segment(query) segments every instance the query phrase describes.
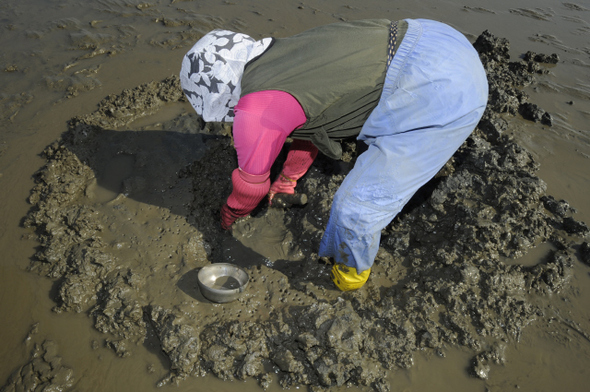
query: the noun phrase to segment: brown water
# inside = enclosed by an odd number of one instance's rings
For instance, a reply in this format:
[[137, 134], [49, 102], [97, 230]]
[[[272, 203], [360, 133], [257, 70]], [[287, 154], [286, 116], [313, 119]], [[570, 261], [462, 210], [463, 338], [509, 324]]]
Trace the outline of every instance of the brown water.
[[[29, 358], [30, 346], [23, 344], [32, 324], [39, 322], [38, 333], [33, 335], [33, 341], [54, 340], [64, 363], [75, 371], [77, 391], [156, 390], [155, 384], [166, 374], [167, 362], [149, 342], [135, 349], [131, 358], [120, 359], [109, 349], [92, 345], [103, 338], [92, 326], [91, 320], [82, 314], [52, 312], [52, 281], [25, 271], [37, 245], [19, 223], [30, 207], [26, 201], [33, 184], [33, 175], [45, 162], [38, 154], [65, 130], [68, 118], [93, 111], [101, 98], [178, 72], [180, 60], [190, 45], [209, 29], [220, 27], [243, 31], [255, 37], [290, 35], [314, 26], [343, 19], [420, 17], [443, 20], [473, 39], [485, 29], [510, 40], [513, 59], [528, 50], [558, 54], [562, 61], [528, 90], [531, 100], [554, 115], [555, 125], [551, 128], [516, 120], [515, 136], [541, 163], [540, 177], [547, 182], [549, 194], [565, 199], [578, 210], [577, 219], [590, 223], [590, 31], [590, 5], [587, 0], [572, 2], [519, 0], [487, 2], [481, 1], [397, 1], [373, 0], [341, 2], [332, 0], [288, 1], [248, 1], [104, 0], [89, 2], [77, 0], [4, 0], [0, 6], [0, 123], [0, 317], [0, 384]], [[425, 391], [429, 390], [470, 391], [521, 389], [527, 391], [588, 390], [590, 357], [590, 274], [587, 266], [578, 264], [575, 277], [576, 295], [561, 300], [554, 317], [527, 331], [518, 345], [507, 349], [507, 364], [494, 368], [486, 384], [466, 375], [470, 354], [449, 350], [446, 358], [418, 357], [412, 369], [398, 372], [390, 379], [393, 390]], [[211, 377], [187, 380], [174, 390], [260, 390], [254, 381], [225, 383]], [[119, 161], [105, 175], [116, 187], [117, 179], [125, 178], [126, 157], [122, 154]], [[110, 187], [95, 194], [103, 202], [116, 196]], [[534, 252], [522, 263], [534, 263]], [[149, 118], [147, 124], [164, 120]]]

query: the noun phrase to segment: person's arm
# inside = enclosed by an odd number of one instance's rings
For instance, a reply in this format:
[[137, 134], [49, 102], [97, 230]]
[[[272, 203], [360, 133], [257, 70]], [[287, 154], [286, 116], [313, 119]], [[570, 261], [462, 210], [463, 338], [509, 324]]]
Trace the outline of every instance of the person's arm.
[[252, 175], [245, 172], [238, 167], [232, 173], [232, 181], [233, 189], [226, 203], [222, 208], [221, 212], [222, 220], [222, 228], [228, 230], [237, 218], [246, 216], [254, 209], [267, 193], [270, 186], [269, 173], [261, 175]]
[[300, 140], [296, 139], [292, 143], [282, 170], [278, 177], [273, 183], [270, 188], [269, 197], [270, 204], [275, 195], [279, 193], [294, 194], [297, 181], [306, 173], [318, 154], [318, 148], [310, 141]]
[[235, 115], [233, 127], [234, 145], [237, 151], [239, 168], [232, 173], [232, 192], [221, 211], [223, 229], [229, 229], [235, 220], [249, 214], [268, 193], [270, 186], [269, 176], [271, 167], [279, 153], [288, 135], [297, 127], [303, 124], [306, 120], [304, 112], [297, 100], [288, 93], [280, 91], [260, 91], [243, 96], [235, 107]]

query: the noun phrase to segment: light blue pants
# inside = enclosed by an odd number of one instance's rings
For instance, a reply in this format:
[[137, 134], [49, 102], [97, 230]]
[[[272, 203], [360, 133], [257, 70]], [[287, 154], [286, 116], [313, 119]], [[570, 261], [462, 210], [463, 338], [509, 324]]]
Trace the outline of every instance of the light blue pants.
[[388, 225], [420, 187], [430, 180], [444, 165], [475, 128], [485, 109], [488, 96], [488, 85], [485, 72], [476, 51], [463, 34], [442, 23], [428, 20], [408, 20], [408, 30], [387, 72], [383, 91], [379, 102], [365, 123], [358, 138], [368, 144], [368, 150], [362, 153], [334, 197], [330, 218], [320, 246], [319, 255], [333, 257], [335, 261], [356, 268], [358, 273], [372, 267], [379, 246], [381, 230]]

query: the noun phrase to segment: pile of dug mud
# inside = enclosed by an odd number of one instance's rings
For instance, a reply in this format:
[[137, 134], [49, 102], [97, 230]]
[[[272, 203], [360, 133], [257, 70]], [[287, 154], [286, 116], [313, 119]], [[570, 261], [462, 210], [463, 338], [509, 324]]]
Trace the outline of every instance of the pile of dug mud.
[[[320, 156], [298, 187], [309, 196], [307, 206], [282, 210], [270, 209], [263, 203], [248, 220], [237, 221], [234, 236], [247, 245], [263, 238], [271, 258], [249, 250], [220, 228], [219, 211], [231, 189], [230, 174], [237, 164], [228, 128], [220, 124], [205, 124], [193, 114], [178, 115], [174, 120], [129, 129], [134, 120], [184, 102], [177, 77], [147, 84], [104, 99], [95, 113], [73, 118], [65, 135], [43, 152], [48, 162], [37, 174], [37, 183], [30, 196], [32, 207], [24, 223], [36, 231], [41, 246], [30, 269], [56, 281], [55, 311], [82, 312], [92, 317], [96, 328], [105, 334], [104, 344], [123, 357], [132, 354], [134, 345], [149, 339], [169, 358], [170, 370], [162, 384], [211, 373], [222, 379], [256, 378], [264, 389], [275, 381], [286, 387], [301, 384], [318, 391], [336, 385], [362, 385], [386, 392], [388, 372], [412, 366], [415, 351], [429, 350], [444, 357], [446, 347], [463, 346], [473, 350], [472, 374], [487, 379], [491, 364], [505, 362], [505, 344], [517, 341], [527, 326], [544, 316], [546, 310], [537, 299], [568, 289], [575, 262], [590, 262], [589, 227], [573, 218], [574, 208], [546, 194], [546, 186], [535, 174], [538, 167], [532, 156], [511, 138], [510, 116], [519, 114], [543, 127], [551, 125], [551, 116], [529, 101], [521, 87], [534, 83], [534, 77], [557, 58], [530, 53], [514, 63], [509, 61], [507, 41], [484, 32], [475, 43], [488, 73], [491, 101], [477, 129], [436, 177], [426, 185], [384, 231], [371, 278], [364, 289], [340, 294], [329, 280], [330, 261], [318, 259], [317, 250], [329, 213], [332, 197], [362, 148], [354, 140], [344, 143], [344, 160], [338, 163]], [[206, 264], [228, 260], [244, 262], [252, 278], [246, 295], [233, 303], [218, 306], [205, 301], [196, 287], [196, 271]], [[520, 265], [515, 260], [543, 242], [549, 251], [536, 265]]]

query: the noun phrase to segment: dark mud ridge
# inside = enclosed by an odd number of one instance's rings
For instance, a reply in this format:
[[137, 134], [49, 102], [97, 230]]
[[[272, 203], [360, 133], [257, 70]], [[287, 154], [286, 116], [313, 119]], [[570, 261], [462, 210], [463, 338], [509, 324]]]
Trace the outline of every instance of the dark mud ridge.
[[[421, 190], [384, 232], [372, 276], [365, 288], [351, 293], [336, 292], [328, 276], [330, 265], [315, 254], [328, 217], [332, 197], [361, 149], [354, 140], [345, 143], [345, 159], [338, 163], [320, 156], [299, 186], [308, 196], [307, 206], [283, 210], [269, 209], [263, 202], [251, 217], [237, 223], [233, 234], [247, 240], [268, 226], [276, 238], [266, 247], [283, 256], [271, 260], [257, 254], [220, 229], [219, 210], [231, 190], [230, 174], [237, 163], [228, 130], [219, 124], [204, 123], [191, 113], [163, 122], [135, 128], [133, 120], [177, 106], [187, 106], [176, 78], [153, 82], [105, 99], [94, 113], [72, 119], [64, 136], [44, 151], [47, 163], [38, 173], [30, 198], [32, 207], [23, 224], [34, 229], [41, 244], [30, 269], [55, 280], [55, 312], [75, 311], [89, 315], [105, 337], [104, 344], [122, 357], [133, 354], [134, 346], [142, 343], [169, 358], [170, 369], [162, 384], [211, 373], [224, 380], [256, 378], [264, 389], [275, 381], [284, 386], [305, 385], [316, 392], [337, 385], [357, 385], [388, 391], [387, 375], [396, 369], [412, 367], [414, 352], [421, 350], [444, 356], [446, 348], [463, 345], [474, 352], [470, 368], [472, 375], [486, 380], [493, 364], [505, 363], [504, 347], [517, 342], [527, 326], [546, 316], [546, 298], [555, 293], [568, 294], [575, 262], [589, 262], [588, 227], [572, 217], [573, 207], [546, 194], [546, 186], [535, 174], [538, 167], [531, 155], [510, 138], [512, 115], [521, 115], [544, 126], [551, 125], [551, 116], [529, 101], [521, 87], [534, 82], [534, 77], [548, 68], [538, 61], [553, 63], [557, 58], [529, 53], [521, 60], [509, 62], [508, 42], [485, 32], [474, 43], [487, 69], [490, 87], [490, 103], [477, 129], [439, 174]], [[229, 259], [246, 261], [251, 280], [247, 295], [227, 305], [212, 305], [199, 294], [195, 279], [200, 266]], [[541, 243], [548, 251], [535, 265], [519, 263], [519, 258]]]

